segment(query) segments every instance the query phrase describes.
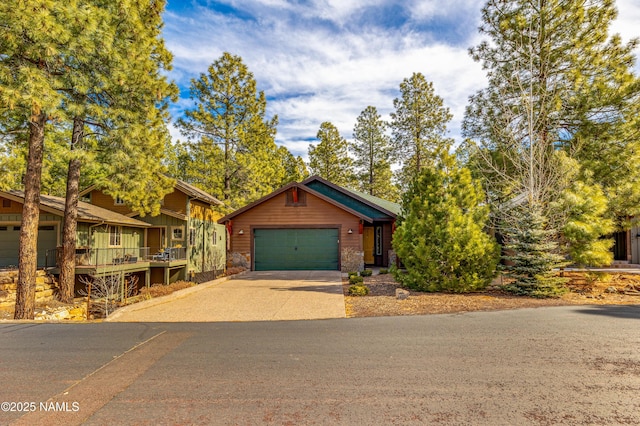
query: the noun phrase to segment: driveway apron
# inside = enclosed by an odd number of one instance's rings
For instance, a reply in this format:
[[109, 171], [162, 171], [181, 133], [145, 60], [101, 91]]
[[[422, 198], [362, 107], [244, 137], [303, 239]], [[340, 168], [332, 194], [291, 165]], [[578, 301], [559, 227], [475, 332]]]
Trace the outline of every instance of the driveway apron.
[[251, 271], [225, 281], [207, 283], [173, 294], [160, 302], [154, 299], [125, 307], [109, 317], [107, 321], [124, 322], [222, 322], [320, 319], [335, 318], [345, 318], [345, 308], [340, 271]]

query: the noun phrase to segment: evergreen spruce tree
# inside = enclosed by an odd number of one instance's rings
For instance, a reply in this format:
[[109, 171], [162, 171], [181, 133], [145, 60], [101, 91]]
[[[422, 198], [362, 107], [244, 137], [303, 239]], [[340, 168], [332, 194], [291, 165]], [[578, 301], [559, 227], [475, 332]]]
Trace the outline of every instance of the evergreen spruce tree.
[[349, 187], [354, 187], [353, 162], [348, 153], [348, 143], [340, 134], [337, 128], [331, 122], [323, 122], [320, 127], [317, 136], [320, 142], [316, 145], [310, 145], [308, 150], [309, 156], [309, 167], [311, 174], [319, 176], [337, 185]]
[[473, 180], [468, 169], [459, 167], [452, 156], [445, 152], [439, 156], [443, 160], [426, 164], [403, 197], [403, 215], [393, 237], [393, 246], [407, 271], [394, 270], [394, 274], [397, 280], [407, 287], [422, 291], [437, 291], [466, 292], [484, 288], [495, 275], [499, 254], [499, 249], [494, 239], [485, 232], [484, 228], [488, 220], [489, 209], [484, 203], [484, 195], [478, 181]]
[[504, 243], [507, 276], [515, 281], [504, 287], [509, 291], [522, 295], [537, 297], [556, 297], [567, 291], [563, 284], [567, 281], [560, 277], [554, 269], [566, 266], [564, 259], [558, 252], [558, 245], [555, 230], [546, 228], [545, 219], [539, 206], [520, 205], [511, 210], [513, 217], [504, 228]]

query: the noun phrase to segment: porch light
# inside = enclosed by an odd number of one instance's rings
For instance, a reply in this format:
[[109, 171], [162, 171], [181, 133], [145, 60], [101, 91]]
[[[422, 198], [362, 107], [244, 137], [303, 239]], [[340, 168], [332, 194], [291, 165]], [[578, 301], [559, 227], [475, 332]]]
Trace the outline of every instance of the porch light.
[[348, 230], [348, 234], [353, 234], [353, 232], [351, 228], [349, 229]]
[[238, 232], [239, 235], [243, 235], [244, 233], [242, 229]]

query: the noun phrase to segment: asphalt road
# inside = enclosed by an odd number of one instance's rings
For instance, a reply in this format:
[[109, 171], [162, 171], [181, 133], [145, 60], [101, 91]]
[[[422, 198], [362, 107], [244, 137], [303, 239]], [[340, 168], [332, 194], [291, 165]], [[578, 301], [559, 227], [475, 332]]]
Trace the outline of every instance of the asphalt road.
[[[343, 424], [347, 425], [390, 424], [607, 424], [640, 424], [640, 306], [589, 306], [412, 317], [237, 323], [192, 323], [0, 324], [0, 382], [0, 424], [143, 424], [158, 425], [173, 424]], [[23, 412], [6, 410], [22, 408]]]

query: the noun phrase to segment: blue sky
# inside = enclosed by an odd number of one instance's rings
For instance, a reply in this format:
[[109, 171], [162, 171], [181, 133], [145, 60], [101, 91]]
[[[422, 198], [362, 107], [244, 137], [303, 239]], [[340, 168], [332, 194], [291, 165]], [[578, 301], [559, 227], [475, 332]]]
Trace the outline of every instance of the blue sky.
[[[167, 46], [174, 55], [174, 68], [169, 75], [181, 88], [181, 98], [171, 111], [175, 120], [191, 103], [188, 92], [190, 80], [197, 77], [225, 51], [241, 56], [268, 99], [268, 116], [279, 115], [277, 143], [306, 158], [309, 143], [316, 143], [315, 137], [322, 121], [331, 121], [346, 139], [351, 139], [357, 116], [369, 105], [374, 105], [387, 120], [401, 81], [416, 72], [423, 73], [453, 113], [453, 119], [449, 126], [449, 135], [460, 142], [460, 127], [468, 97], [487, 84], [482, 67], [468, 56], [468, 48], [480, 42], [478, 31], [483, 0], [250, 0], [190, 1], [167, 0], [164, 35]], [[640, 3], [636, 0], [618, 0], [619, 17], [612, 28], [626, 40], [640, 35]], [[169, 126], [174, 139], [182, 138], [174, 126]]]

